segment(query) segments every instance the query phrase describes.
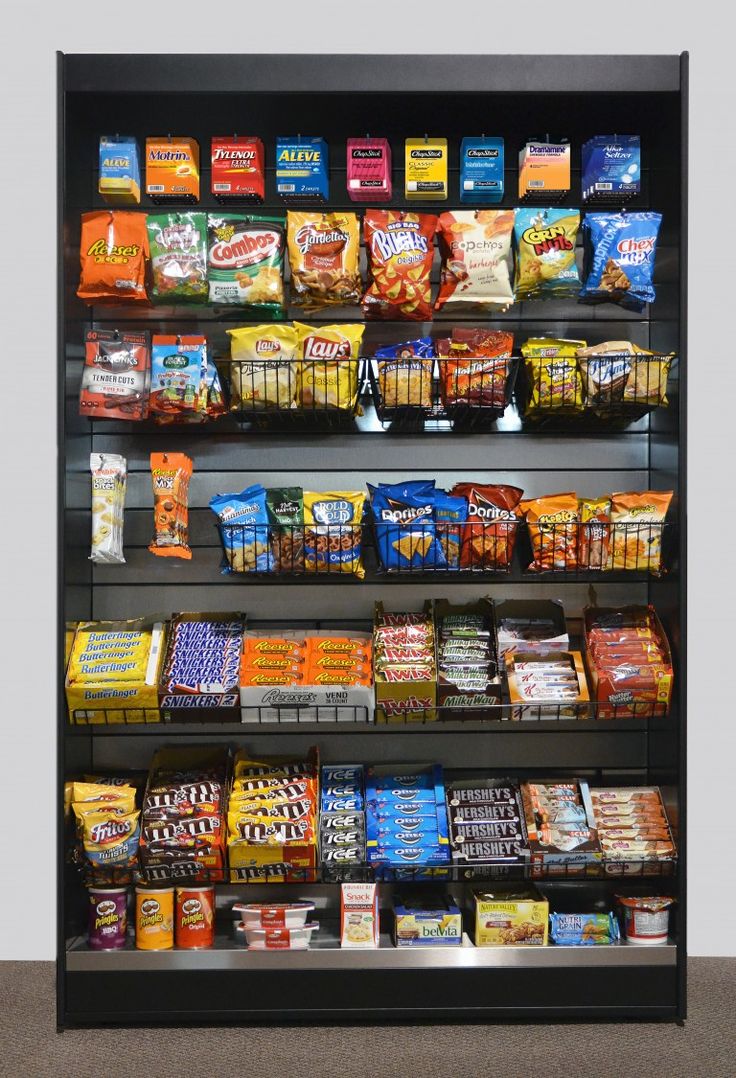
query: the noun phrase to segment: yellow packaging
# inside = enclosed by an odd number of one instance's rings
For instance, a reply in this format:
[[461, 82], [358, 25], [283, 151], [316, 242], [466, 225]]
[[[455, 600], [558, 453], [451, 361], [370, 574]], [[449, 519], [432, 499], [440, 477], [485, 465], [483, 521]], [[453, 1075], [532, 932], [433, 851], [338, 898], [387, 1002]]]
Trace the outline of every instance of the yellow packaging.
[[[86, 622], [78, 625], [73, 644], [66, 679], [66, 695], [71, 721], [84, 724], [91, 722], [159, 721], [158, 702], [158, 683], [164, 648], [164, 625], [159, 622], [152, 623], [139, 619], [126, 622]], [[115, 707], [126, 710], [118, 713], [106, 710]]]
[[301, 360], [297, 382], [297, 405], [303, 409], [319, 411], [326, 409], [355, 411], [359, 387], [359, 355], [365, 324], [330, 325], [314, 327], [295, 322], [294, 327], [298, 337], [298, 354]]
[[179, 201], [198, 202], [200, 197], [199, 146], [195, 139], [188, 137], [148, 137], [146, 143], [145, 180], [147, 193], [154, 201], [173, 199]]
[[577, 349], [586, 346], [584, 341], [544, 338], [529, 338], [521, 349], [530, 390], [530, 394], [527, 406], [527, 414], [545, 413], [551, 410], [570, 412], [583, 411], [583, 384], [577, 357]]
[[110, 802], [125, 798], [130, 798], [135, 802], [135, 787], [127, 785], [116, 786], [88, 781], [74, 781], [71, 785], [71, 799], [72, 803], [95, 802]]
[[135, 811], [124, 814], [114, 814], [104, 810], [85, 814], [78, 819], [86, 858], [95, 867], [103, 867], [111, 865], [121, 865], [126, 866], [132, 864], [138, 852], [140, 833], [139, 820], [141, 811]]
[[448, 159], [447, 138], [442, 138], [425, 136], [424, 138], [407, 138], [405, 144], [405, 197], [410, 200], [427, 200], [431, 201], [446, 200], [448, 196]]
[[535, 142], [530, 140], [519, 153], [519, 198], [522, 199], [530, 195], [551, 198], [561, 198], [570, 191], [570, 143]]
[[304, 515], [304, 542], [305, 568], [307, 572], [326, 573], [350, 573], [361, 579], [366, 575], [361, 559], [362, 521], [366, 496], [364, 492], [348, 491], [313, 492], [303, 491]]
[[144, 950], [162, 950], [174, 948], [174, 887], [156, 889], [136, 887], [136, 948]]
[[229, 330], [231, 358], [231, 410], [289, 409], [293, 406], [297, 380], [295, 359], [298, 342], [297, 333], [292, 327], [284, 324], [267, 324]]
[[479, 892], [475, 894], [475, 946], [493, 946], [548, 945], [549, 902], [534, 888], [510, 884], [496, 886], [492, 892]]

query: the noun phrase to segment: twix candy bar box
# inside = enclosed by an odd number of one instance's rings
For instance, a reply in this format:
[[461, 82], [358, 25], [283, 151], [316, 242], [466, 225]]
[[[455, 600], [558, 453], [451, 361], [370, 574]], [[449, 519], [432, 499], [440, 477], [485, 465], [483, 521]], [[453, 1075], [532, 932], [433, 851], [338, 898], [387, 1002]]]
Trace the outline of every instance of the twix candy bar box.
[[211, 144], [211, 192], [219, 201], [263, 202], [265, 195], [265, 163], [263, 142], [260, 138], [253, 136], [235, 136], [213, 137]]
[[390, 612], [385, 610], [382, 602], [376, 602], [374, 617], [373, 644], [376, 723], [428, 722], [436, 720], [437, 676], [434, 629], [431, 600], [427, 600], [420, 612]]
[[146, 139], [146, 192], [154, 202], [177, 201], [194, 203], [200, 200], [199, 146], [195, 139], [188, 137], [170, 137], [150, 137]]

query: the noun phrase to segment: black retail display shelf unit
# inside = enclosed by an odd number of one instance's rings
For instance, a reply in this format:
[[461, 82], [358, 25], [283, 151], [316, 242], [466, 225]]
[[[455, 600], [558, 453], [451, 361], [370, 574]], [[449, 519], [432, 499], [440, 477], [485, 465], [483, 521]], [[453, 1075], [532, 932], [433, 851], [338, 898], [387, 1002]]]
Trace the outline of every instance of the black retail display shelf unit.
[[[310, 1021], [685, 1018], [686, 504], [687, 56], [424, 56], [210, 56], [59, 55], [59, 185], [59, 805], [65, 779], [97, 769], [145, 770], [158, 744], [228, 742], [263, 753], [299, 753], [316, 743], [325, 762], [437, 761], [453, 771], [516, 776], [578, 776], [600, 783], [658, 785], [671, 791], [678, 834], [678, 863], [673, 876], [628, 878], [678, 899], [672, 939], [666, 947], [554, 948], [394, 948], [385, 933], [377, 951], [341, 951], [329, 926], [340, 898], [336, 883], [261, 886], [229, 883], [231, 898], [313, 897], [321, 903], [325, 932], [310, 951], [263, 954], [246, 951], [224, 932], [228, 887], [218, 886], [218, 939], [211, 951], [93, 953], [84, 944], [85, 892], [79, 871], [67, 862], [64, 823], [59, 813], [58, 916], [58, 1020], [60, 1027], [99, 1024]], [[202, 208], [209, 208], [209, 137], [247, 129], [264, 139], [267, 158], [267, 203], [244, 212], [277, 209], [272, 163], [275, 136], [301, 131], [324, 136], [330, 147], [331, 208], [364, 209], [345, 198], [345, 139], [379, 128], [392, 142], [395, 197], [390, 205], [434, 212], [458, 205], [458, 150], [461, 138], [490, 128], [506, 143], [506, 208], [516, 205], [516, 151], [534, 132], [564, 128], [572, 146], [572, 191], [565, 205], [580, 206], [581, 144], [592, 135], [631, 129], [642, 136], [642, 194], [627, 207], [663, 213], [655, 279], [658, 299], [641, 313], [562, 300], [521, 304], [490, 322], [515, 334], [515, 355], [526, 336], [629, 340], [656, 353], [674, 354], [665, 406], [620, 415], [524, 417], [527, 394], [522, 376], [505, 386], [510, 407], [467, 430], [444, 415], [424, 417], [386, 412], [372, 367], [363, 366], [362, 415], [324, 431], [291, 419], [272, 430], [242, 411], [190, 430], [80, 418], [78, 400], [85, 330], [97, 324], [206, 332], [224, 357], [227, 327], [247, 321], [236, 311], [85, 307], [77, 297], [80, 212], [104, 205], [97, 193], [98, 136], [120, 130], [138, 138], [170, 132], [197, 137], [202, 152]], [[675, 668], [675, 693], [669, 715], [607, 720], [550, 717], [514, 722], [491, 712], [482, 719], [371, 725], [357, 715], [355, 722], [203, 721], [70, 724], [63, 687], [65, 623], [239, 606], [252, 619], [370, 620], [377, 598], [394, 610], [417, 609], [426, 597], [466, 601], [483, 596], [561, 598], [570, 617], [579, 617], [592, 586], [600, 604], [653, 603], [669, 636]], [[591, 497], [615, 490], [674, 490], [665, 544], [666, 572], [528, 574], [519, 549], [511, 573], [379, 573], [370, 540], [366, 580], [335, 588], [333, 577], [222, 577], [220, 543], [207, 502], [217, 491], [295, 484], [315, 490], [352, 489], [404, 477], [436, 478], [445, 487], [467, 478], [520, 485], [528, 498], [570, 489]], [[195, 458], [190, 498], [194, 559], [186, 564], [147, 555], [152, 503], [147, 455], [163, 447]], [[93, 567], [88, 558], [91, 515], [89, 451], [120, 452], [129, 460], [125, 567]], [[447, 137], [450, 151], [450, 198], [439, 205], [404, 202], [403, 139], [428, 130]], [[613, 897], [623, 878], [539, 880], [555, 908], [575, 910]], [[362, 352], [429, 333], [440, 337], [458, 319], [442, 313], [436, 324], [367, 323]], [[320, 321], [360, 321], [357, 311], [319, 314]], [[288, 317], [314, 321], [290, 307]]]

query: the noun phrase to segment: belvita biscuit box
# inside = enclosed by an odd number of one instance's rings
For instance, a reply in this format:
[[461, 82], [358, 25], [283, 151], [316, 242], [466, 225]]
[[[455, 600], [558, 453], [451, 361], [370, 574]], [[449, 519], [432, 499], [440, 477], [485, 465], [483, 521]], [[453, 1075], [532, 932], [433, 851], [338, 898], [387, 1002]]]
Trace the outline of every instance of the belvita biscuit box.
[[394, 939], [397, 947], [431, 946], [442, 945], [461, 945], [463, 932], [461, 911], [450, 897], [438, 894], [418, 895], [394, 895]]
[[164, 622], [144, 619], [127, 621], [80, 622], [77, 626], [71, 648], [65, 682], [66, 695], [71, 723], [101, 723], [160, 722], [158, 685], [165, 644]]

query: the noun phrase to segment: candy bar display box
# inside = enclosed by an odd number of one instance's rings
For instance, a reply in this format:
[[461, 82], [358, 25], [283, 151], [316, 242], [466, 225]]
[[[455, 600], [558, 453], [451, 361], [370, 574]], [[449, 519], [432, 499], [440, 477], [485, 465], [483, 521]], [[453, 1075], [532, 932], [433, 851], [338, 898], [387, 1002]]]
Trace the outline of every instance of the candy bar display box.
[[[58, 704], [57, 1019], [59, 1027], [298, 1023], [682, 1020], [686, 1015], [686, 891], [687, 601], [687, 272], [688, 59], [686, 55], [284, 55], [272, 55], [58, 54]], [[622, 908], [643, 895], [669, 912], [667, 937], [652, 948], [625, 939]], [[611, 926], [604, 947], [557, 943], [547, 913]], [[111, 951], [88, 918], [101, 903], [100, 917], [120, 917]], [[233, 930], [245, 908], [270, 909], [274, 923]], [[205, 910], [211, 947], [185, 931]], [[306, 926], [281, 912], [309, 908]]]

